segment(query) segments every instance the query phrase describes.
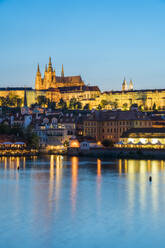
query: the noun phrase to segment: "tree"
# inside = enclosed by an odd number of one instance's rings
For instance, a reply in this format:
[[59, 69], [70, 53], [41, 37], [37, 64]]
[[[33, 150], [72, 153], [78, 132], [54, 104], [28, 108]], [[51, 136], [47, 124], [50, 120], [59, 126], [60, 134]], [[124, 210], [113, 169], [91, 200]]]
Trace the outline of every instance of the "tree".
[[77, 102], [76, 98], [71, 98], [70, 101], [69, 105], [69, 109], [75, 109], [76, 108], [76, 104]]
[[44, 106], [48, 104], [48, 99], [44, 96], [38, 96], [37, 99], [37, 101], [40, 106], [43, 106], [46, 107]]
[[80, 109], [78, 110], [82, 109], [82, 105], [81, 102], [77, 101], [79, 102], [76, 102], [75, 107], [75, 109]]
[[65, 101], [61, 98], [58, 104], [58, 106], [62, 109], [66, 109], [67, 107], [67, 105]]
[[102, 108], [105, 108], [106, 104], [107, 106], [109, 102], [108, 101], [103, 99], [100, 104]]
[[65, 146], [63, 147], [69, 147], [69, 141], [65, 140], [67, 141], [64, 141], [63, 145]]
[[85, 110], [89, 110], [90, 108], [89, 104], [86, 104], [83, 109]]
[[106, 147], [113, 147], [113, 141], [109, 139], [106, 139], [102, 141], [102, 145]]
[[22, 103], [23, 102], [21, 98], [17, 98], [17, 107], [21, 107]]
[[49, 102], [48, 105], [49, 108], [51, 108], [51, 110], [55, 110], [56, 108], [56, 102]]
[[27, 142], [27, 146], [30, 148], [37, 149], [39, 148], [39, 137], [33, 132], [32, 127], [30, 124], [24, 131], [24, 138], [25, 138]]
[[101, 110], [102, 108], [100, 104], [97, 106], [97, 110]]
[[123, 110], [127, 110], [128, 105], [129, 104], [125, 103], [123, 105]]
[[153, 110], [156, 110], [156, 104], [154, 102], [153, 106]]

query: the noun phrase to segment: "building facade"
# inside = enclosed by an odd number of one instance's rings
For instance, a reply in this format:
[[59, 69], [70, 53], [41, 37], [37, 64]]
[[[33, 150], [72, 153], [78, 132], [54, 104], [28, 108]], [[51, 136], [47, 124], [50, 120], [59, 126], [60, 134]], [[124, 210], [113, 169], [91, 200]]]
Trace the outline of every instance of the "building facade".
[[92, 114], [87, 118], [89, 119], [84, 120], [84, 124], [83, 135], [95, 138], [98, 141], [102, 141], [106, 139], [110, 139], [114, 142], [118, 142], [123, 133], [131, 128], [142, 128], [152, 127], [152, 122], [149, 117], [145, 115], [145, 113], [133, 111], [97, 111]]

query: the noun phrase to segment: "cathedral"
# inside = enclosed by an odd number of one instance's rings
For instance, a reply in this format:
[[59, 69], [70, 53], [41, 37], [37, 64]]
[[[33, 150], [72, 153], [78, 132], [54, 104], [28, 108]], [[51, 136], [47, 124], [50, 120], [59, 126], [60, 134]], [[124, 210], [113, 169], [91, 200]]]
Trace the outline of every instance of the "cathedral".
[[61, 76], [56, 76], [55, 68], [53, 69], [51, 61], [51, 57], [50, 56], [48, 67], [46, 64], [45, 68], [44, 77], [42, 78], [40, 70], [39, 65], [38, 65], [36, 77], [35, 84], [35, 90], [42, 90], [57, 89], [63, 87], [80, 87], [85, 86], [84, 82], [82, 81], [81, 76], [67, 76], [67, 78], [64, 74], [64, 69], [62, 64]]

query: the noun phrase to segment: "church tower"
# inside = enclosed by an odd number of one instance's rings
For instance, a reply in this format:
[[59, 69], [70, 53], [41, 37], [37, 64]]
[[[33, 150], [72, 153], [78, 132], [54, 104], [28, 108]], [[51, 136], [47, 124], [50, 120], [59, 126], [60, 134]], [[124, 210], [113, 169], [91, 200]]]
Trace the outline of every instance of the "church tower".
[[129, 85], [129, 90], [132, 91], [133, 89], [133, 83], [131, 79]]
[[49, 57], [49, 60], [48, 69], [46, 64], [45, 70], [43, 82], [43, 89], [47, 89], [55, 87], [56, 78], [55, 69], [53, 70], [51, 59], [51, 57]]
[[127, 91], [127, 83], [125, 77], [122, 85], [122, 91]]
[[63, 65], [62, 63], [62, 68], [61, 75], [62, 79], [64, 76], [64, 70]]
[[36, 76], [35, 83], [35, 88], [36, 90], [40, 90], [42, 87], [42, 80], [40, 71], [39, 64], [38, 64]]

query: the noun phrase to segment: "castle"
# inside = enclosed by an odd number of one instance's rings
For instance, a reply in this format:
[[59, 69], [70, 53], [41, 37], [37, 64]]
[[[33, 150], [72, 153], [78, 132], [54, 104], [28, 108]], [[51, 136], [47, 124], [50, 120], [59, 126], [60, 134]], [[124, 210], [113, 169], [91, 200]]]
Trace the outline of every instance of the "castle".
[[61, 71], [61, 75], [57, 76], [55, 70], [52, 65], [51, 58], [49, 59], [48, 67], [46, 64], [45, 69], [44, 76], [42, 77], [39, 66], [38, 64], [37, 71], [35, 81], [35, 89], [30, 88], [16, 87], [14, 88], [10, 87], [4, 88], [0, 88], [0, 98], [4, 98], [10, 95], [15, 95], [21, 98], [23, 103], [26, 94], [26, 101], [28, 106], [37, 102], [38, 96], [44, 96], [52, 102], [58, 103], [61, 98], [69, 105], [69, 103], [72, 98], [76, 98], [76, 100], [81, 102], [83, 108], [87, 103], [91, 109], [97, 109], [103, 101], [105, 106], [102, 106], [102, 109], [112, 109], [117, 108], [126, 110], [130, 108], [133, 104], [137, 104], [143, 110], [151, 110], [155, 108], [161, 110], [165, 110], [165, 89], [156, 89], [136, 90], [134, 89], [132, 79], [127, 86], [126, 78], [124, 78], [121, 91], [111, 91], [101, 92], [98, 86], [92, 86], [86, 85], [80, 76], [65, 76], [63, 64]]
[[44, 76], [42, 79], [41, 75], [39, 65], [38, 65], [36, 77], [35, 84], [35, 89], [38, 90], [42, 90], [55, 89], [63, 87], [72, 87], [79, 86], [77, 87], [85, 86], [84, 82], [82, 80], [81, 76], [75, 76], [65, 77], [64, 74], [64, 69], [62, 64], [62, 67], [61, 76], [56, 76], [56, 74], [55, 69], [53, 69], [51, 61], [51, 57], [50, 56], [48, 66], [48, 68], [46, 64], [45, 69]]
[[68, 103], [70, 103], [69, 102], [71, 98], [75, 98], [79, 101], [86, 103], [86, 101], [91, 100], [89, 99], [94, 99], [100, 95], [100, 89], [96, 86], [86, 86], [81, 77], [82, 76], [65, 76], [64, 73], [64, 68], [62, 64], [61, 76], [56, 76], [56, 73], [52, 66], [51, 58], [50, 56], [48, 66], [48, 68], [46, 64], [45, 68], [44, 77], [42, 78], [39, 66], [38, 64], [35, 82], [35, 91], [43, 95], [44, 93], [46, 97], [46, 98], [50, 99], [50, 101], [58, 102], [61, 98]]

